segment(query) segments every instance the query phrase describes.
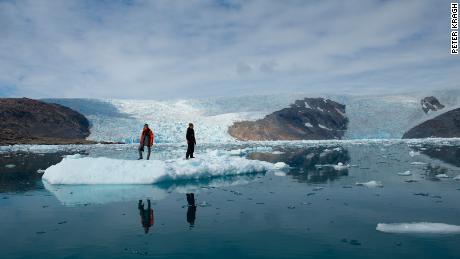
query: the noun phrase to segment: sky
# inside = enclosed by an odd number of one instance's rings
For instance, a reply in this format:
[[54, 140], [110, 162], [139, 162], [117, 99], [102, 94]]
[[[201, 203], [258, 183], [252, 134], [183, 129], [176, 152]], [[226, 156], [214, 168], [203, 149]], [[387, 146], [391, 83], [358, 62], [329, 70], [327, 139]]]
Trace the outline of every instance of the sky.
[[312, 95], [321, 93], [380, 94], [443, 89], [459, 89], [460, 55], [450, 55], [450, 0], [358, 1], [259, 0], [237, 1], [223, 0], [144, 1], [50, 0], [0, 0], [0, 97], [16, 97], [45, 98], [55, 97], [78, 98], [174, 99], [306, 92]]

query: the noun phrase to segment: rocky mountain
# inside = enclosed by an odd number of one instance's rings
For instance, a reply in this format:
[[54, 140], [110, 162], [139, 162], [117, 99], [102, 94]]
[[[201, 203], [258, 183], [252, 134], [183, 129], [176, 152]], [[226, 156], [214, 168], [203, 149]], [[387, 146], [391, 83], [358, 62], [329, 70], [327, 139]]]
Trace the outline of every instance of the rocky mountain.
[[288, 108], [280, 110], [266, 116], [262, 119], [255, 121], [246, 121], [236, 122], [228, 128], [228, 133], [235, 138], [241, 140], [252, 140], [256, 141], [269, 140], [284, 140], [321, 139], [339, 139], [343, 137], [344, 133], [347, 128], [348, 120], [345, 114], [345, 105], [323, 98], [306, 98], [302, 100], [298, 100]]
[[403, 135], [403, 138], [423, 138], [434, 137], [447, 138], [460, 137], [460, 108], [458, 108], [453, 110], [446, 112], [432, 119], [426, 121], [414, 127], [408, 131]]
[[88, 120], [81, 114], [69, 108], [56, 104], [50, 104], [35, 100], [26, 98], [6, 98], [0, 100], [0, 145], [15, 144], [60, 144], [83, 143], [93, 143], [84, 139], [90, 134]]
[[437, 111], [443, 109], [445, 106], [441, 104], [437, 98], [433, 96], [429, 96], [427, 97], [426, 97], [421, 100], [422, 110], [426, 113], [428, 113], [430, 111]]

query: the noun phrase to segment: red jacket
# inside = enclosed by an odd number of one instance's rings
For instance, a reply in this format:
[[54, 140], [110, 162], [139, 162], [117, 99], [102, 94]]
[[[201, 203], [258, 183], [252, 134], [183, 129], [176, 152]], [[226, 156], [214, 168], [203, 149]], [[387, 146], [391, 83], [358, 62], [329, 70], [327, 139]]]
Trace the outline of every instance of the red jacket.
[[148, 146], [152, 146], [154, 141], [154, 136], [153, 131], [149, 128], [147, 129], [142, 131], [140, 139], [140, 145], [144, 145], [143, 142], [144, 136], [145, 134], [149, 134], [150, 138], [149, 137], [150, 141], [150, 142]]

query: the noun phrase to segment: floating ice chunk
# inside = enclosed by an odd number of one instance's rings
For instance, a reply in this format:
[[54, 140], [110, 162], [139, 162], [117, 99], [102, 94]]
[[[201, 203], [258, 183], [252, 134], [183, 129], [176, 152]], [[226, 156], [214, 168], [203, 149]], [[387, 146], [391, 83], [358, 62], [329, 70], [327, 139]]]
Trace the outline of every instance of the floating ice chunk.
[[36, 172], [40, 174], [46, 173], [45, 172], [45, 170], [43, 169], [38, 169]]
[[306, 123], [305, 124], [306, 127], [310, 127], [310, 128], [314, 126], [310, 123], [308, 122]]
[[389, 233], [414, 234], [460, 234], [460, 226], [456, 225], [453, 225], [442, 223], [416, 222], [414, 223], [390, 223], [392, 224], [381, 223], [377, 224], [376, 230], [379, 231]]
[[356, 185], [359, 186], [364, 186], [369, 188], [382, 187], [383, 187], [383, 184], [379, 181], [371, 180], [373, 181], [365, 182], [357, 182]]
[[346, 169], [350, 167], [350, 165], [346, 164], [341, 163], [343, 162], [338, 162], [338, 164], [333, 166], [334, 169], [339, 171], [342, 170]]
[[318, 127], [323, 128], [321, 129], [331, 130], [331, 129], [321, 124], [318, 124]]
[[409, 164], [414, 165], [426, 165], [426, 163], [424, 162], [419, 162], [415, 161], [417, 162], [412, 162]]
[[280, 169], [285, 169], [289, 167], [286, 163], [282, 162], [278, 162], [273, 165], [275, 169], [282, 170]]
[[175, 159], [163, 161], [159, 160], [125, 160], [100, 157], [96, 158], [92, 157], [84, 157], [76, 158], [72, 156], [65, 157], [61, 162], [46, 169], [42, 179], [52, 184], [148, 184], [168, 181], [183, 180], [195, 180], [199, 179], [244, 174], [257, 173], [274, 170], [279, 170], [272, 163], [227, 155], [218, 155], [217, 151], [206, 153], [197, 158], [189, 160], [181, 159]]
[[271, 153], [277, 155], [284, 154], [284, 152], [278, 151], [274, 151]]
[[5, 167], [8, 168], [13, 168], [17, 166], [14, 164], [6, 164]]
[[286, 176], [286, 173], [285, 173], [281, 171], [275, 171], [274, 174], [276, 176], [280, 176], [281, 177]]
[[419, 153], [421, 152], [412, 151], [412, 149], [409, 153], [410, 156], [413, 157], [421, 154]]
[[409, 176], [413, 174], [409, 171], [404, 171], [406, 172], [402, 172], [398, 173], [398, 175], [403, 176]]
[[459, 181], [460, 181], [460, 175], [457, 175], [457, 176], [452, 179]]
[[434, 176], [437, 178], [448, 178], [450, 177], [446, 174], [438, 174]]

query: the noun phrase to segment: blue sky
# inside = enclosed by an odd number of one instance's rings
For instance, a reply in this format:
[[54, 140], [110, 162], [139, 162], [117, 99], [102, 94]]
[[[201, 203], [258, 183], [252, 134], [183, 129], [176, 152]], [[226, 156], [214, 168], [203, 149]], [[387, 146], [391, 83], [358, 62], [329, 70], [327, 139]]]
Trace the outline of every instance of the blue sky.
[[328, 93], [375, 94], [459, 88], [460, 57], [450, 54], [450, 1], [415, 0], [399, 1], [268, 1], [207, 1], [203, 0], [171, 1], [100, 1], [92, 0], [82, 1], [40, 0], [20, 1], [0, 0], [0, 96], [25, 96], [34, 98], [55, 97], [125, 98], [144, 99], [185, 98], [302, 92], [311, 94]]

